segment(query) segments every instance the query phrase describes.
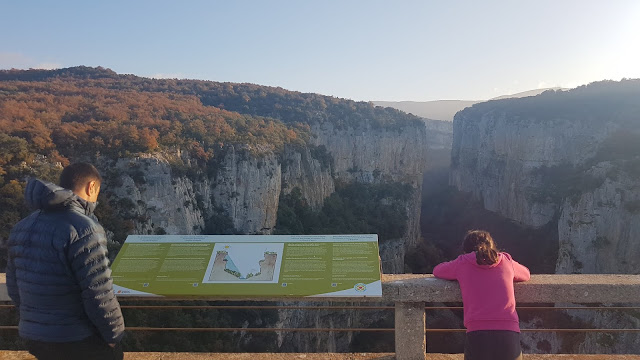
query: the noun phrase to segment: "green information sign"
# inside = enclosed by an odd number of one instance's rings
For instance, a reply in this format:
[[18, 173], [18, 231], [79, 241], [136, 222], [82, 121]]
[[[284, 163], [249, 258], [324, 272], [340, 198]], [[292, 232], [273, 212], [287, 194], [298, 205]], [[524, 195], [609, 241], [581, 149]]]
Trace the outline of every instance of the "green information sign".
[[112, 266], [114, 287], [117, 296], [263, 296], [382, 297], [377, 234], [360, 235], [129, 235]]

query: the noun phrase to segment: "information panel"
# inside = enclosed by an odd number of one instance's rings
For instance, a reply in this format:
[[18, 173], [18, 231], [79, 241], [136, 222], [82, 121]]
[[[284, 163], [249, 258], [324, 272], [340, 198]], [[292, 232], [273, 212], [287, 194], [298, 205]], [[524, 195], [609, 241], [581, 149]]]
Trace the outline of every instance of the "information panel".
[[287, 296], [378, 297], [382, 295], [377, 234], [360, 235], [129, 235], [112, 266], [114, 287], [117, 296], [243, 296]]

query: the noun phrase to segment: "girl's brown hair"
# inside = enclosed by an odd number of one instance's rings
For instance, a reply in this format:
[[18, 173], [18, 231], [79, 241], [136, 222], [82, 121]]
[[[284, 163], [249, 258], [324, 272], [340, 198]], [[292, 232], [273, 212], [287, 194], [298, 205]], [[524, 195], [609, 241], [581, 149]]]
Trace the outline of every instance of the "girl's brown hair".
[[465, 236], [463, 243], [463, 249], [464, 253], [475, 252], [477, 264], [482, 265], [492, 265], [498, 262], [498, 254], [499, 252], [489, 232], [481, 230], [470, 230]]

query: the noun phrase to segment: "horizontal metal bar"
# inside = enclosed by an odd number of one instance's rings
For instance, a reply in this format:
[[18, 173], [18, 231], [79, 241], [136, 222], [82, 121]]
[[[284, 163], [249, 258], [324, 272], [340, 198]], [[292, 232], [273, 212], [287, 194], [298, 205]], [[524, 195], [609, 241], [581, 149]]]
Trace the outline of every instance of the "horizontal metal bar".
[[[235, 331], [256, 332], [357, 332], [394, 332], [395, 328], [191, 328], [187, 327], [173, 328], [143, 327], [127, 327], [126, 331], [168, 331], [191, 332], [231, 332]], [[521, 329], [522, 332], [582, 332], [586, 333], [601, 332], [605, 333], [614, 332], [640, 332], [640, 329], [584, 329]], [[466, 329], [431, 328], [426, 330], [427, 333], [462, 332], [466, 332]], [[0, 330], [18, 330], [18, 326], [0, 326]]]
[[[266, 305], [262, 306], [258, 305], [251, 305], [247, 306], [241, 305], [165, 305], [131, 305], [121, 304], [121, 308], [130, 309], [264, 309], [268, 310], [272, 309], [293, 310], [369, 310], [391, 310], [396, 309], [392, 306], [288, 306]], [[0, 308], [15, 308], [15, 305], [0, 304]]]
[[[615, 333], [624, 332], [640, 332], [640, 329], [521, 329], [521, 332], [543, 332], [547, 333], [552, 332], [561, 332], [565, 333], [570, 332], [595, 333], [593, 332], [603, 333], [607, 333], [611, 332]], [[432, 332], [436, 333], [441, 332], [466, 332], [466, 329], [426, 329], [426, 333]]]
[[361, 306], [237, 306], [215, 305], [196, 305], [192, 306], [168, 305], [121, 305], [121, 308], [128, 309], [214, 309], [237, 310], [235, 309], [244, 310], [254, 309], [267, 310], [392, 310], [395, 308], [390, 306], [389, 307]]
[[207, 332], [224, 331], [237, 331], [260, 332], [356, 332], [354, 331], [363, 332], [393, 332], [396, 330], [392, 328], [312, 328], [163, 328], [141, 327], [127, 327], [126, 330], [137, 331], [203, 331]]
[[[584, 307], [574, 306], [565, 306], [561, 307], [549, 306], [517, 306], [516, 309], [519, 310], [640, 310], [640, 307], [636, 306], [613, 306], [609, 307], [605, 306], [588, 306]], [[442, 306], [438, 307], [425, 307], [425, 310], [461, 310], [464, 308], [460, 306]]]
[[[257, 306], [251, 305], [247, 306], [241, 305], [233, 306], [235, 305], [125, 305], [120, 306], [124, 309], [184, 309], [188, 310], [195, 309], [223, 309], [236, 310], [253, 309], [276, 310], [370, 310], [391, 310], [396, 309], [392, 306], [283, 306], [271, 305]], [[518, 310], [640, 310], [639, 306], [620, 306], [604, 307], [600, 306], [596, 307], [589, 306], [585, 307], [571, 306], [562, 307], [546, 306], [521, 306], [515, 308]], [[424, 310], [463, 310], [462, 306], [435, 306], [431, 307], [427, 306]], [[14, 305], [0, 304], [0, 308], [14, 308]]]
[[[126, 327], [126, 331], [167, 331], [190, 332], [232, 332], [236, 331], [257, 332], [356, 332], [394, 332], [395, 328], [192, 328], [186, 327], [174, 328], [142, 327]], [[18, 326], [0, 326], [0, 330], [18, 330]]]
[[640, 332], [640, 329], [521, 329], [521, 332], [582, 332], [586, 333], [601, 332], [605, 333], [612, 332]]
[[[159, 328], [137, 327], [128, 327], [127, 330], [136, 331], [231, 331], [274, 332], [394, 332], [395, 328]], [[522, 332], [640, 332], [640, 329], [521, 329]], [[425, 332], [466, 332], [466, 329], [426, 329]]]
[[639, 310], [640, 307], [636, 306], [613, 306], [609, 307], [605, 306], [584, 306], [586, 307], [572, 306], [555, 307], [551, 306], [517, 306], [516, 309], [519, 310]]

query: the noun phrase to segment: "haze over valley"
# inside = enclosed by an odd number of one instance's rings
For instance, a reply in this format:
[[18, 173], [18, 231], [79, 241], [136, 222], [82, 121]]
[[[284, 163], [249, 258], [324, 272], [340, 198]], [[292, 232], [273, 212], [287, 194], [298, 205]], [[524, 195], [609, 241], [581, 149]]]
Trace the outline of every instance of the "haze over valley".
[[[376, 105], [387, 107], [392, 107], [411, 114], [428, 119], [444, 121], [452, 121], [455, 114], [459, 111], [474, 104], [482, 102], [487, 100], [435, 100], [422, 102], [414, 101], [372, 101]], [[488, 100], [497, 100], [509, 98], [516, 98], [534, 96], [548, 90], [568, 90], [564, 88], [554, 87], [552, 88], [546, 88], [531, 90], [513, 94], [495, 97]]]

